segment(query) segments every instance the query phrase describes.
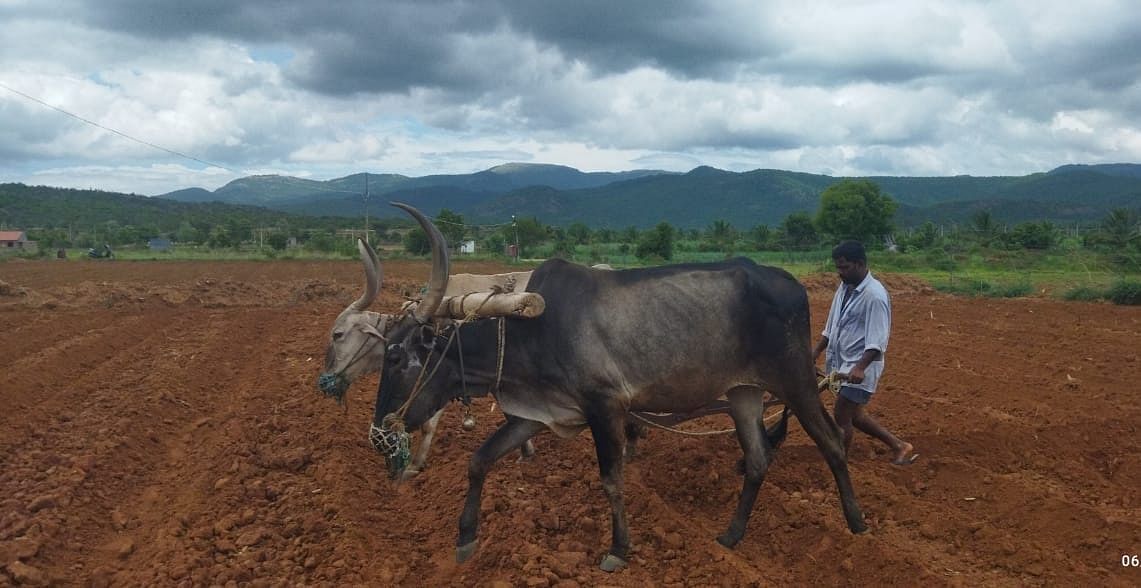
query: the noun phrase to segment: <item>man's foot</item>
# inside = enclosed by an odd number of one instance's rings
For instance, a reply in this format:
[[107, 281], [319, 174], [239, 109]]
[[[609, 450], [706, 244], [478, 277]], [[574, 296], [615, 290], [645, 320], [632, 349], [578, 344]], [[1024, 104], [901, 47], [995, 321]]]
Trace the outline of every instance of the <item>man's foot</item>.
[[914, 452], [914, 446], [911, 444], [906, 442], [902, 442], [891, 463], [895, 465], [905, 466], [913, 463], [918, 459], [919, 454]]

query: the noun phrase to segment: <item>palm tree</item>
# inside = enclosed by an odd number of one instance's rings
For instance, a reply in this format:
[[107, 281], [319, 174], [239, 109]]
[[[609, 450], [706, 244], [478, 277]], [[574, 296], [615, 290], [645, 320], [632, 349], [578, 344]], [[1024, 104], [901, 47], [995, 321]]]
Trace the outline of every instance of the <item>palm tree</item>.
[[1112, 210], [1102, 222], [1102, 227], [1107, 241], [1115, 247], [1122, 248], [1141, 239], [1141, 223], [1138, 219], [1137, 211], [1121, 208]]
[[978, 236], [980, 243], [984, 246], [989, 246], [994, 237], [997, 232], [997, 227], [990, 212], [986, 210], [982, 210], [971, 216], [972, 227]]

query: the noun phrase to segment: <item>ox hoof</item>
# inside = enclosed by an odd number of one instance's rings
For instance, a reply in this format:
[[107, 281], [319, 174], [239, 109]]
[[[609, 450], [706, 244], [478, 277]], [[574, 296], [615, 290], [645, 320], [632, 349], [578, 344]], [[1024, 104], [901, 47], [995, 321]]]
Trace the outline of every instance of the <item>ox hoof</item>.
[[402, 471], [399, 477], [400, 481], [407, 481], [419, 475], [423, 470], [410, 467]]
[[600, 565], [600, 570], [607, 572], [613, 572], [621, 569], [627, 567], [627, 562], [620, 558], [611, 554], [607, 554], [603, 559]]
[[728, 533], [717, 536], [717, 542], [723, 546], [729, 549], [734, 549], [737, 544], [740, 540], [740, 537], [735, 537]]
[[465, 545], [457, 547], [456, 552], [456, 559], [457, 563], [463, 563], [471, 557], [475, 553], [477, 546], [477, 540], [474, 540]]

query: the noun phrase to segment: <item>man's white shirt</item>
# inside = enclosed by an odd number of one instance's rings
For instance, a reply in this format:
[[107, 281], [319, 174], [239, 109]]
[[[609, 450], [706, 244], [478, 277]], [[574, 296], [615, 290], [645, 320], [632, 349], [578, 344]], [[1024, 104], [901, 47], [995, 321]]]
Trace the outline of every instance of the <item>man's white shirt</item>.
[[875, 349], [881, 352], [880, 357], [866, 368], [863, 382], [856, 384], [844, 384], [874, 393], [879, 379], [883, 372], [891, 325], [891, 307], [890, 298], [885, 288], [869, 271], [863, 280], [854, 289], [846, 305], [842, 302], [847, 285], [842, 283], [835, 293], [823, 334], [828, 340], [826, 355], [826, 370], [847, 373], [853, 368], [866, 350]]

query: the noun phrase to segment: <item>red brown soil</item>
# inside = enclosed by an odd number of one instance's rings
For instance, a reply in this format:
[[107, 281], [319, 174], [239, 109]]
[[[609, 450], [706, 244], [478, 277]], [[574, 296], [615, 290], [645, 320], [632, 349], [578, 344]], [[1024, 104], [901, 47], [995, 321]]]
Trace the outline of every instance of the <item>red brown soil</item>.
[[[1141, 408], [1138, 401], [1140, 311], [1136, 308], [1042, 300], [973, 300], [939, 295], [904, 277], [893, 277], [895, 325], [887, 375], [871, 411], [923, 453], [912, 467], [891, 466], [886, 453], [867, 437], [857, 436], [850, 468], [872, 531], [855, 537], [845, 529], [832, 479], [817, 450], [796, 424], [769, 473], [744, 540], [733, 552], [714, 542], [730, 518], [740, 485], [734, 466], [740, 452], [731, 436], [687, 437], [654, 430], [641, 444], [641, 457], [628, 467], [626, 495], [634, 548], [629, 569], [607, 575], [596, 568], [609, 540], [608, 508], [600, 487], [589, 434], [565, 442], [541, 435], [533, 462], [503, 461], [488, 478], [479, 551], [466, 565], [454, 564], [454, 542], [470, 453], [502, 418], [487, 401], [477, 401], [478, 430], [464, 433], [457, 408], [447, 412], [426, 473], [396, 488], [366, 438], [376, 386], [375, 375], [353, 386], [346, 410], [315, 391], [329, 326], [337, 313], [360, 293], [361, 269], [357, 262], [12, 262], [0, 264], [0, 460], [0, 585], [47, 583], [73, 585], [673, 586], [678, 585], [1138, 585], [1141, 570], [1121, 567], [1121, 555], [1141, 553]], [[426, 263], [388, 263], [380, 310], [397, 309], [401, 289], [414, 289], [427, 275]], [[824, 318], [833, 281], [810, 276], [815, 326]], [[459, 265], [456, 271], [502, 272], [500, 265]]]

